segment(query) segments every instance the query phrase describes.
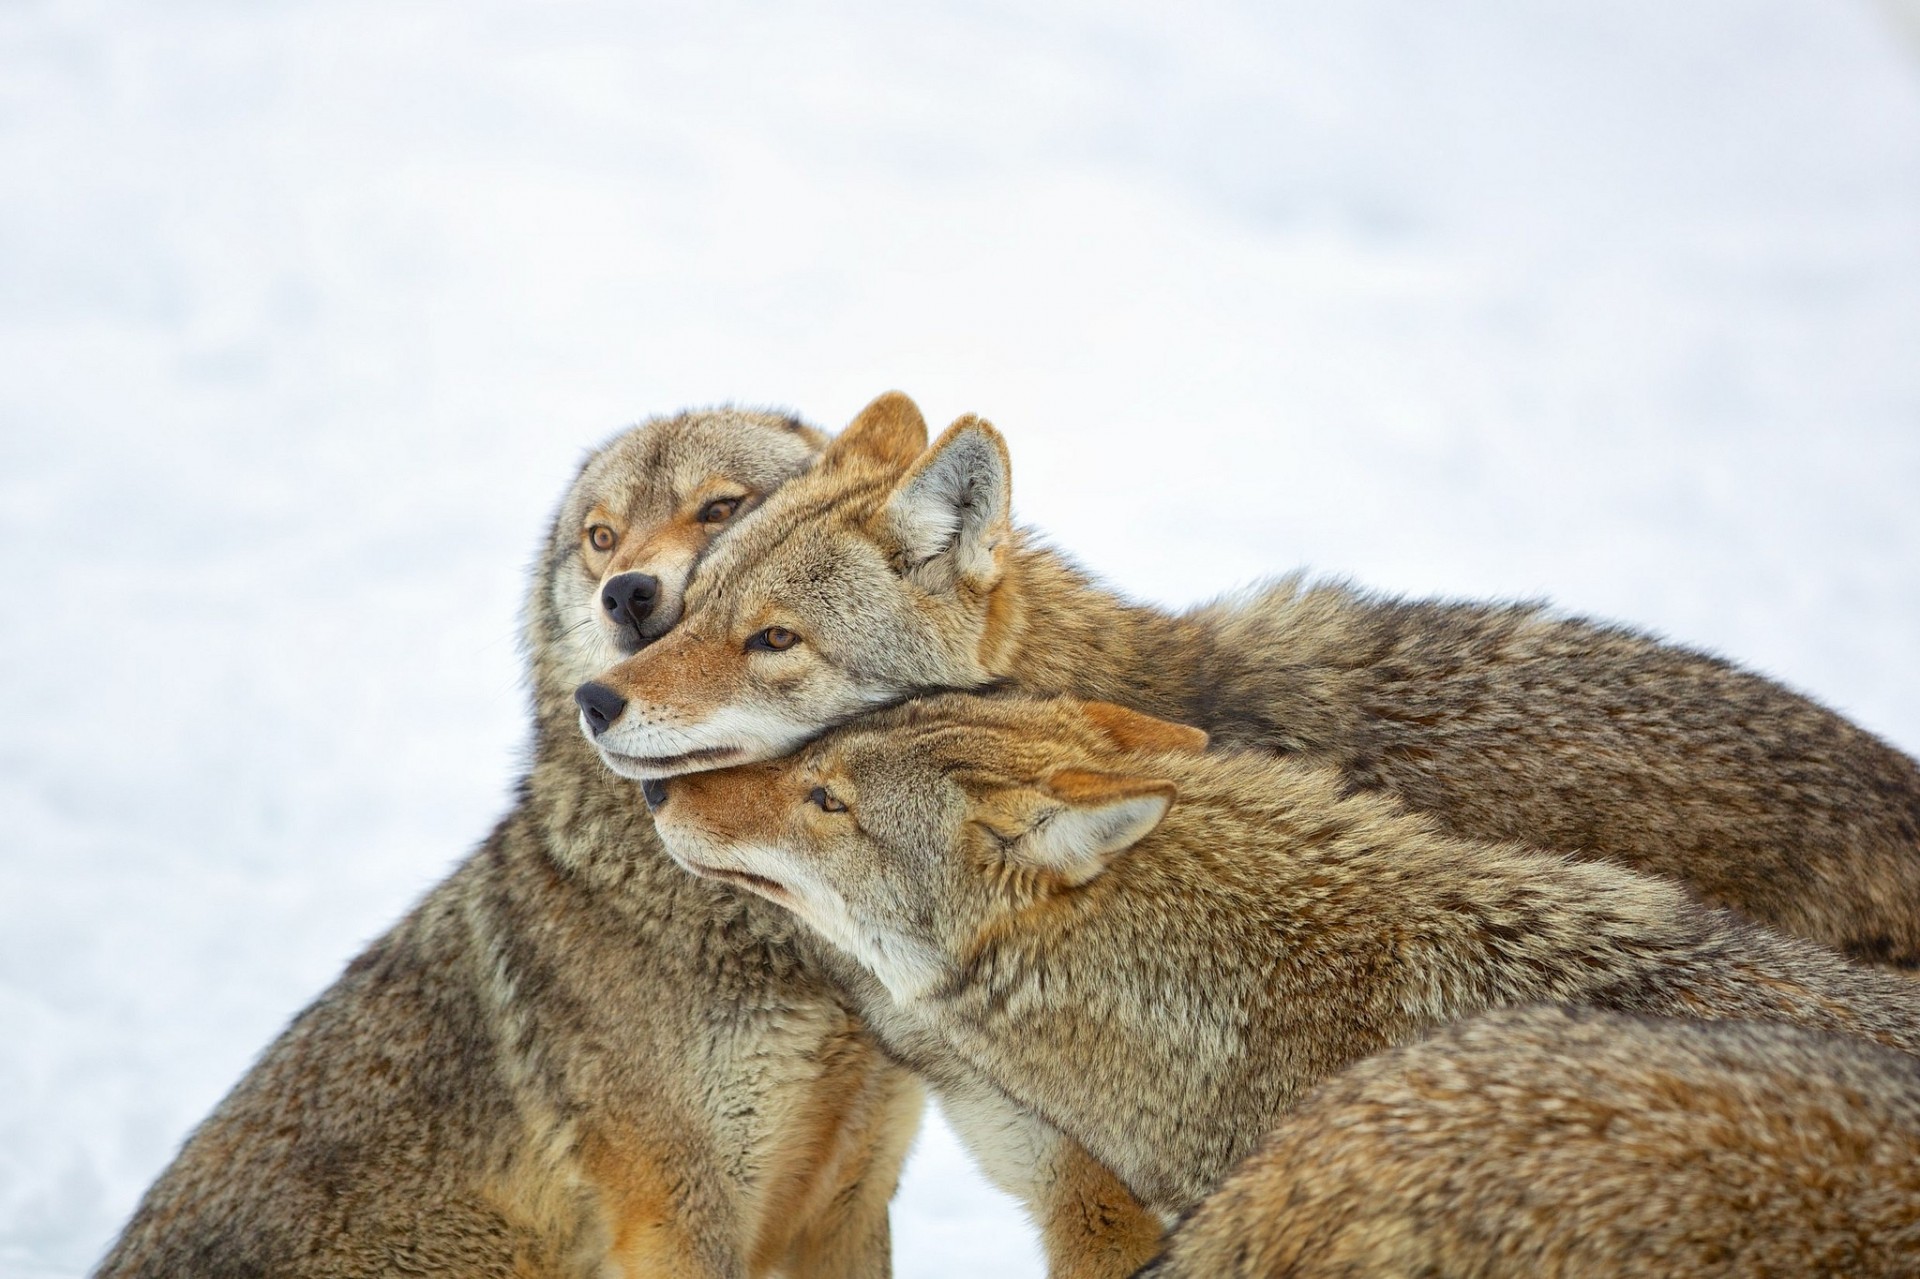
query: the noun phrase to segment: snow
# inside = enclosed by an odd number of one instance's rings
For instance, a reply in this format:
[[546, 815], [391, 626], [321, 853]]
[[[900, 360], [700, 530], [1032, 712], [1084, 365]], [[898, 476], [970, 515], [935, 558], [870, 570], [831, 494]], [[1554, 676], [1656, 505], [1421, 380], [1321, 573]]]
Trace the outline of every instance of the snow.
[[[1272, 0], [668, 6], [28, 0], [0, 10], [0, 797], [0, 1275], [81, 1274], [182, 1139], [296, 1009], [471, 846], [504, 807], [524, 735], [515, 620], [528, 558], [581, 450], [640, 415], [721, 400], [785, 405], [837, 426], [882, 388], [907, 388], [937, 421], [978, 410], [1009, 434], [1019, 513], [1118, 584], [1178, 604], [1299, 563], [1405, 593], [1538, 595], [1732, 654], [1832, 703], [1911, 751], [1920, 739], [1920, 49], [1864, 0], [1276, 3]], [[897, 1202], [897, 1268], [905, 1278], [1041, 1272], [1030, 1229], [932, 1123]]]

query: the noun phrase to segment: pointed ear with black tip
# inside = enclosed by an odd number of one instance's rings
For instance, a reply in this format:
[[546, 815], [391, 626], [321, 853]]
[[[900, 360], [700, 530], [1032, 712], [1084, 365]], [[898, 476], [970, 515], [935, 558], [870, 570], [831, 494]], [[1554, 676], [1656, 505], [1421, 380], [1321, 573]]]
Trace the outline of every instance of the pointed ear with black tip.
[[857, 460], [904, 472], [926, 451], [928, 435], [924, 418], [913, 401], [902, 392], [888, 391], [874, 400], [843, 430], [829, 442], [821, 455], [820, 465], [826, 467]]
[[1114, 859], [1158, 828], [1178, 793], [1171, 780], [1064, 769], [1048, 778], [1045, 791], [1029, 792], [1025, 828], [1007, 843], [1009, 857], [1025, 865], [1052, 874], [1069, 886], [1083, 885], [1105, 871]]
[[1200, 728], [1157, 718], [1113, 703], [1089, 702], [1082, 705], [1082, 713], [1115, 747], [1126, 752], [1201, 754], [1207, 749], [1209, 734]]
[[960, 582], [983, 589], [998, 579], [999, 552], [1010, 530], [1010, 461], [1003, 437], [988, 423], [969, 415], [956, 421], [916, 463], [889, 498], [884, 521], [899, 546], [908, 573], [929, 590], [949, 589]]

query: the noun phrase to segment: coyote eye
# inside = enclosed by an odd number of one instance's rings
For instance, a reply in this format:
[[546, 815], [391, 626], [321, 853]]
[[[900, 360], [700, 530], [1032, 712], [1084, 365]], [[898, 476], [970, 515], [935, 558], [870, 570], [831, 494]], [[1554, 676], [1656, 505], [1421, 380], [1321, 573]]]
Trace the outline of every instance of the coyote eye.
[[744, 646], [749, 650], [761, 650], [778, 652], [788, 650], [798, 643], [800, 638], [796, 633], [788, 629], [776, 626], [767, 628], [749, 638]]
[[832, 813], [839, 813], [847, 811], [847, 806], [842, 802], [833, 796], [823, 787], [815, 786], [809, 796], [809, 801], [825, 812]]
[[615, 545], [618, 539], [617, 535], [611, 527], [603, 524], [597, 524], [590, 527], [588, 531], [588, 539], [591, 546], [596, 550], [603, 552], [610, 551]]
[[711, 500], [701, 508], [697, 517], [698, 521], [703, 524], [717, 524], [725, 522], [734, 515], [744, 499], [740, 497], [730, 497]]

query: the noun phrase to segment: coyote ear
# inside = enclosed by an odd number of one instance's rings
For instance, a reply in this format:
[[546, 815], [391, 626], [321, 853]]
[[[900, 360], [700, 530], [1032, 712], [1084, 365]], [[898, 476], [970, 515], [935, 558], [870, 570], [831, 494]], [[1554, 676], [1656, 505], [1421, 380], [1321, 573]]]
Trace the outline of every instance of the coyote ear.
[[822, 465], [857, 458], [904, 471], [926, 450], [928, 435], [924, 418], [913, 401], [902, 392], [890, 391], [873, 400], [848, 426], [829, 442], [821, 456]]
[[1050, 777], [1045, 795], [1035, 792], [1027, 828], [1010, 842], [1009, 853], [1022, 863], [1051, 873], [1073, 887], [1099, 876], [1117, 856], [1150, 834], [1163, 820], [1178, 792], [1171, 781], [1076, 770], [1061, 770]]
[[1198, 754], [1205, 752], [1209, 739], [1207, 732], [1194, 726], [1159, 719], [1116, 704], [1090, 701], [1082, 706], [1084, 716], [1122, 751]]
[[886, 520], [910, 571], [930, 587], [941, 590], [961, 580], [985, 587], [997, 576], [997, 552], [1009, 528], [1010, 464], [1004, 440], [989, 423], [968, 415], [951, 425], [905, 477], [888, 500]]

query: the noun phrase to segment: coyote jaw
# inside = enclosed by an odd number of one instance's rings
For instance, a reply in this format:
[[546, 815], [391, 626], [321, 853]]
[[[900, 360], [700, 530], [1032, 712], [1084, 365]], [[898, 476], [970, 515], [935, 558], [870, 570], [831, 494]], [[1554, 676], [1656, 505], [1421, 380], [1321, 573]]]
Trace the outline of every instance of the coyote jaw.
[[595, 743], [602, 760], [611, 771], [635, 781], [656, 780], [717, 766], [740, 754], [740, 748], [729, 746], [703, 748], [666, 756], [641, 756], [622, 753]]

